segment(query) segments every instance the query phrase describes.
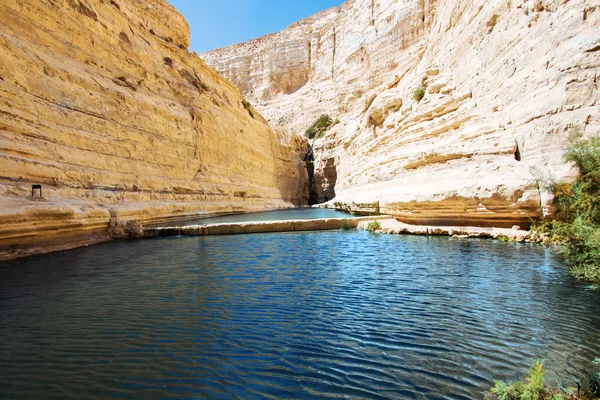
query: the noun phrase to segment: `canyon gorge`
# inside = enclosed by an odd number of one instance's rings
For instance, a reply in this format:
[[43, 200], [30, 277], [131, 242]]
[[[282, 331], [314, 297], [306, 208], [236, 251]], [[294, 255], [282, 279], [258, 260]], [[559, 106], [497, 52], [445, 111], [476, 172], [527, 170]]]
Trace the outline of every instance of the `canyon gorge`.
[[[600, 2], [593, 0], [553, 0], [537, 1], [351, 0], [298, 22], [280, 32], [203, 54], [190, 53], [190, 29], [182, 15], [164, 0], [6, 0], [0, 6], [0, 260], [79, 246], [134, 234], [140, 225], [211, 214], [261, 211], [318, 203], [359, 214], [390, 214], [405, 223], [510, 227], [527, 227], [531, 220], [551, 211], [549, 181], [570, 182], [577, 172], [562, 158], [572, 131], [590, 135], [600, 131], [598, 77], [600, 70]], [[303, 132], [324, 113], [332, 118], [332, 126], [320, 137], [308, 140]], [[42, 185], [43, 197], [32, 193], [32, 185]]]
[[[46, 251], [73, 247], [106, 240], [112, 235], [125, 236], [141, 224], [212, 213], [251, 212], [305, 205], [307, 174], [301, 158], [306, 150], [306, 142], [298, 138], [276, 136], [264, 119], [243, 100], [237, 88], [219, 75], [189, 50], [189, 25], [176, 10], [163, 0], [7, 0], [0, 4], [0, 199], [0, 260]], [[43, 197], [32, 193], [32, 185], [41, 185]]]
[[600, 131], [598, 80], [600, 69], [600, 2], [588, 0], [503, 1], [385, 0], [352, 0], [298, 22], [283, 31], [200, 55], [208, 64], [237, 85], [242, 93], [282, 136], [301, 134], [322, 114], [328, 114], [335, 123], [323, 136], [312, 141], [315, 173], [311, 196], [314, 202], [328, 202], [329, 206], [358, 213], [387, 213], [406, 223], [528, 227], [531, 220], [551, 211], [547, 206], [552, 197], [549, 181], [571, 182], [576, 173], [563, 159], [570, 132], [577, 131], [589, 136]]
[[[194, 0], [0, 0], [0, 366], [0, 398], [272, 398], [432, 399], [595, 398], [600, 386], [600, 120], [600, 0], [288, 0], [211, 2]], [[193, 50], [199, 42], [207, 49], [229, 42], [233, 31], [245, 38], [259, 25], [261, 34], [285, 13], [297, 20], [327, 3], [337, 5], [266, 36], [200, 54]], [[213, 33], [190, 37], [190, 27]]]

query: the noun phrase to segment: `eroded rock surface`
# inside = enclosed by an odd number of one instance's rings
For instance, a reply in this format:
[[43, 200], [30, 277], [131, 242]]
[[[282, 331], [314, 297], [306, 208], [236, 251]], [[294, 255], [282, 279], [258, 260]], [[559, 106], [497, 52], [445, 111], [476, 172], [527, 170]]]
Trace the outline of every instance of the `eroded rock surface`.
[[[0, 258], [40, 251], [44, 247], [64, 248], [107, 239], [106, 230], [111, 219], [144, 223], [205, 213], [255, 211], [289, 207], [306, 201], [306, 172], [301, 157], [306, 145], [302, 139], [276, 136], [259, 113], [244, 105], [238, 89], [219, 75], [194, 54], [188, 52], [189, 28], [182, 16], [164, 0], [7, 0], [0, 3]], [[31, 198], [31, 184], [42, 184], [43, 199]]]
[[[316, 182], [319, 202], [331, 195], [332, 174], [335, 168], [335, 200], [328, 199], [339, 208], [361, 213], [386, 212], [410, 223], [503, 226], [527, 226], [531, 217], [539, 216], [552, 195], [537, 183], [540, 176], [561, 180], [572, 180], [574, 172], [562, 159], [569, 133], [577, 126], [586, 135], [600, 132], [600, 111], [598, 84], [600, 73], [600, 3], [596, 0], [512, 0], [353, 0], [299, 22], [279, 33], [200, 55], [212, 66], [239, 86], [246, 97], [281, 132], [300, 134], [324, 112], [341, 121], [314, 143]], [[414, 91], [420, 87], [424, 93], [420, 102]]]

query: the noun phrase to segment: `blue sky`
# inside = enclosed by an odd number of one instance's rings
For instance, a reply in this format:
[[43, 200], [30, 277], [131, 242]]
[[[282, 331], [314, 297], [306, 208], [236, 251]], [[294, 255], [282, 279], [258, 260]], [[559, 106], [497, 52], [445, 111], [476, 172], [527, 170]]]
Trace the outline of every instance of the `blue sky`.
[[229, 45], [246, 41], [270, 33], [280, 31], [295, 22], [325, 9], [342, 4], [345, 0], [167, 0], [182, 13], [190, 25], [191, 33], [191, 50], [202, 52]]

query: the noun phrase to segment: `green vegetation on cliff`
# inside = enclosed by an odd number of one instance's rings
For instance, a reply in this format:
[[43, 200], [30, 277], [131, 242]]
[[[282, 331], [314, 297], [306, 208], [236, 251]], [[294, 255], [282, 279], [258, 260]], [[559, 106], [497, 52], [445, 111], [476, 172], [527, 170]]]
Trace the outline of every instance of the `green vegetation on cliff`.
[[574, 163], [579, 172], [579, 178], [571, 185], [551, 183], [551, 187], [555, 194], [553, 204], [555, 208], [553, 220], [545, 221], [534, 229], [550, 233], [553, 241], [562, 245], [562, 252], [573, 276], [579, 279], [600, 283], [600, 137], [596, 135], [586, 140], [577, 130], [570, 136], [570, 144], [564, 160]]
[[413, 92], [413, 99], [418, 102], [420, 102], [425, 96], [425, 92], [423, 88], [424, 87], [418, 86]]
[[322, 114], [306, 131], [305, 133], [308, 139], [318, 138], [322, 137], [325, 132], [332, 126], [333, 122], [332, 118], [326, 114]]

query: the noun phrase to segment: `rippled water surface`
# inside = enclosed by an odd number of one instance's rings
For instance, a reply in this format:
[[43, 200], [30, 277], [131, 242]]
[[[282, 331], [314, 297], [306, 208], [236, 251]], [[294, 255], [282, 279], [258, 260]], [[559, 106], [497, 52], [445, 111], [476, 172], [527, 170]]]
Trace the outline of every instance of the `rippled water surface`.
[[512, 244], [488, 241], [380, 235], [357, 232], [329, 232], [181, 238], [109, 243], [21, 262], [0, 270], [0, 398], [354, 398], [393, 399], [480, 398], [495, 378], [517, 378], [533, 358], [546, 357], [552, 375], [572, 376], [600, 353], [600, 295], [571, 280], [556, 253], [540, 246]]
[[295, 209], [279, 210], [273, 211], [254, 213], [227, 215], [186, 220], [157, 224], [157, 226], [181, 226], [199, 224], [230, 223], [266, 221], [295, 220], [333, 218], [352, 218], [352, 215], [344, 212], [333, 209], [313, 208], [297, 208]]

